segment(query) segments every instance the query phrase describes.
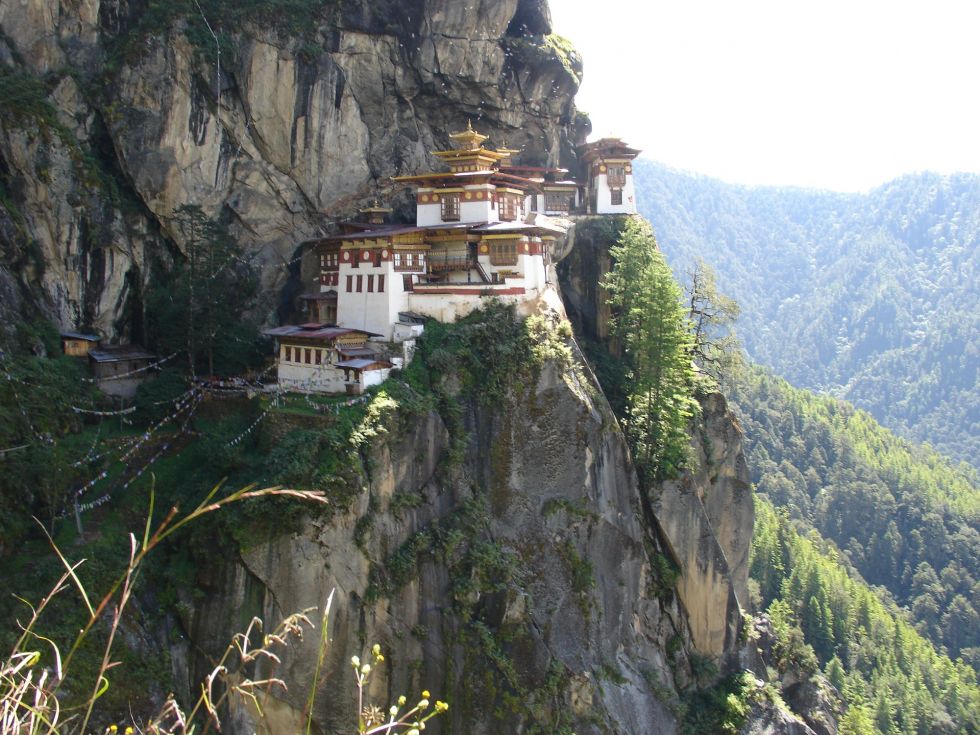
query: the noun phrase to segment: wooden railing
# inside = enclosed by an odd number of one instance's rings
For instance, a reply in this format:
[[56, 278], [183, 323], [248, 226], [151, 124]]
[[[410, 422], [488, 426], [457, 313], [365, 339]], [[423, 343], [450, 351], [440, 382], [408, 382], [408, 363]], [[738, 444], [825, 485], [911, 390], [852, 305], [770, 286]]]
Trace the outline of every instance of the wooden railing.
[[430, 256], [427, 262], [429, 271], [434, 272], [449, 271], [468, 270], [475, 267], [474, 261], [469, 256], [435, 257]]

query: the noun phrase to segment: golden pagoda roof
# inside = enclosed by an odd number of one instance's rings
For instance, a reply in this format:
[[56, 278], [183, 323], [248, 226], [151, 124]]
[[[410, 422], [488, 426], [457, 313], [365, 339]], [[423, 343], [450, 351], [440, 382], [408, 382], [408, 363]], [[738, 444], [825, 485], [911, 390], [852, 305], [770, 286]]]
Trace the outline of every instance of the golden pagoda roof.
[[467, 130], [449, 134], [449, 136], [460, 150], [468, 150], [480, 148], [482, 143], [490, 137], [473, 130], [471, 120], [467, 120]]
[[494, 164], [506, 157], [503, 153], [479, 147], [479, 148], [464, 150], [432, 151], [432, 154], [451, 166], [467, 163], [481, 166], [487, 169], [494, 168]]

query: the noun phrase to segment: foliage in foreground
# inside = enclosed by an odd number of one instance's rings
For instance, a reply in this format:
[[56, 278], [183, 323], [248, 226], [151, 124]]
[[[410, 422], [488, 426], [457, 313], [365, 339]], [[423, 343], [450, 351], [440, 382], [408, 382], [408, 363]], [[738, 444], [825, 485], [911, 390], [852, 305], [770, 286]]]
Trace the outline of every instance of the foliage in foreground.
[[765, 498], [757, 498], [750, 575], [758, 584], [763, 603], [768, 609], [782, 646], [777, 652], [781, 672], [791, 667], [811, 672], [820, 664], [831, 682], [841, 691], [851, 710], [841, 728], [842, 735], [904, 734], [911, 735], [980, 731], [980, 694], [975, 673], [970, 666], [940, 654], [894, 609], [889, 609], [867, 585], [852, 578], [840, 564], [836, 552], [817, 536], [812, 539], [799, 534], [785, 513], [779, 513]]
[[[176, 443], [152, 464], [161, 504], [187, 504], [225, 476], [232, 485], [253, 481], [322, 493], [329, 502], [318, 513], [344, 513], [361, 493], [368, 492], [369, 446], [378, 438], [435, 409], [450, 429], [451, 445], [443, 463], [446, 469], [461, 461], [468, 442], [462, 420], [465, 403], [481, 411], [495, 412], [516, 386], [529, 385], [546, 361], [570, 365], [569, 325], [546, 316], [518, 320], [513, 308], [495, 304], [452, 325], [431, 322], [419, 345], [414, 363], [352, 406], [345, 397], [285, 395], [274, 406], [266, 399], [227, 398], [205, 401], [191, 423], [191, 441]], [[288, 498], [270, 494], [211, 517], [213, 522], [188, 527], [176, 541], [161, 548], [139, 574], [134, 593], [138, 598], [152, 589], [152, 604], [141, 612], [153, 619], [153, 608], [179, 612], [198, 591], [198, 568], [213, 563], [215, 549], [252, 545], [275, 534], [289, 533], [308, 511]], [[421, 556], [451, 537], [456, 546], [454, 582], [464, 598], [463, 585], [499, 588], [515, 570], [510, 557], [484, 537], [486, 515], [468, 511], [484, 504], [483, 498], [466, 503], [456, 519], [468, 532], [446, 526], [446, 539], [437, 528], [425, 529], [411, 549], [399, 550], [376, 576], [378, 594], [403, 583]], [[120, 576], [127, 552], [118, 541], [133, 519], [141, 516], [152, 477], [149, 471], [122, 492], [113, 455], [93, 466], [110, 469], [110, 477], [98, 485], [98, 492], [110, 492], [113, 501], [84, 516], [86, 564], [76, 572], [85, 589], [104, 589]], [[160, 695], [170, 678], [167, 656], [140, 656], [125, 645], [116, 645], [114, 656], [127, 676], [115, 678], [99, 702], [99, 712], [118, 721], [129, 710], [146, 713], [155, 690]], [[27, 599], [40, 599], [59, 574], [57, 562], [32, 541], [21, 554], [6, 557], [2, 581], [16, 581]], [[139, 436], [187, 385], [178, 373], [167, 371], [144, 386], [126, 434]], [[46, 608], [47, 635], [64, 651], [89, 614], [67, 595], [57, 595]], [[105, 628], [96, 625], [78, 649], [72, 667], [79, 680], [97, 679], [107, 638]], [[472, 609], [459, 610], [473, 645], [507, 670], [505, 646]], [[518, 683], [508, 684], [499, 694], [529, 718], [551, 718], [549, 693], [523, 700]], [[77, 459], [93, 446], [100, 452], [102, 433], [90, 425], [77, 437], [85, 446], [72, 457]], [[71, 518], [56, 524], [58, 539], [64, 544], [76, 540]], [[375, 507], [372, 503], [354, 531], [359, 539], [368, 532]], [[0, 617], [15, 618], [11, 599], [0, 600]], [[162, 621], [142, 618], [137, 625], [152, 628]], [[74, 385], [65, 388], [64, 400], [72, 401]], [[7, 644], [9, 637], [0, 631], [0, 643]], [[87, 692], [73, 692], [73, 703]], [[402, 507], [415, 507], [410, 497]]]
[[[322, 494], [272, 488], [260, 490], [248, 488], [217, 498], [218, 486], [191, 512], [180, 518], [175, 507], [153, 528], [153, 496], [141, 539], [129, 533], [130, 549], [124, 571], [95, 605], [90, 600], [90, 590], [79, 580], [78, 571], [85, 561], [70, 563], [55, 544], [51, 543], [64, 571], [50, 591], [35, 605], [28, 605], [29, 619], [22, 627], [10, 653], [0, 663], [0, 733], [6, 735], [71, 735], [86, 733], [100, 726], [115, 734], [119, 727], [100, 708], [100, 701], [119, 674], [114, 650], [117, 637], [123, 637], [137, 581], [148, 554], [188, 524], [216, 510], [237, 502], [274, 495], [299, 500], [324, 502]], [[288, 616], [276, 629], [262, 635], [262, 621], [254, 617], [245, 631], [236, 635], [200, 686], [201, 693], [194, 702], [181, 704], [170, 693], [161, 707], [145, 720], [137, 719], [130, 708], [131, 723], [123, 731], [129, 735], [136, 729], [151, 735], [187, 735], [221, 729], [221, 720], [233, 700], [250, 710], [261, 721], [274, 690], [286, 690], [285, 682], [275, 675], [283, 650], [291, 641], [302, 640], [304, 627], [315, 628], [306, 611]], [[407, 709], [404, 695], [385, 712], [368, 702], [364, 688], [372, 672], [371, 664], [352, 659], [358, 699], [357, 732], [366, 735], [420, 734], [428, 720], [448, 710], [446, 702], [437, 701], [431, 712], [427, 690], [413, 707]], [[75, 593], [88, 618], [73, 642], [61, 645], [44, 633], [45, 612], [55, 597]], [[76, 655], [97, 626], [109, 628], [98, 671], [88, 679], [73, 664]], [[326, 652], [331, 594], [323, 610], [318, 661], [307, 702], [306, 735], [310, 734], [314, 705]], [[371, 649], [375, 666], [385, 661], [378, 644]]]

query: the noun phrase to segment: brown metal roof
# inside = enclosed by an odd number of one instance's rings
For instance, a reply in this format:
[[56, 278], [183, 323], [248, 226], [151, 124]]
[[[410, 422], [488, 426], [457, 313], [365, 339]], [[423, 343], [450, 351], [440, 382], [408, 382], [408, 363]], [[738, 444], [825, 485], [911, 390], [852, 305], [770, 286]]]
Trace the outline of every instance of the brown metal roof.
[[568, 173], [568, 169], [562, 168], [543, 167], [535, 166], [511, 165], [501, 166], [501, 172], [508, 173], [512, 171], [527, 171], [543, 173]]
[[515, 232], [515, 233], [532, 232], [537, 229], [537, 226], [520, 222], [496, 222], [472, 228], [471, 232], [485, 234]]
[[598, 157], [607, 156], [621, 156], [634, 157], [642, 151], [630, 147], [619, 138], [604, 138], [597, 141], [579, 146], [578, 149], [583, 159], [588, 162], [593, 160]]
[[484, 170], [472, 172], [439, 172], [410, 176], [395, 177], [393, 181], [402, 183], [417, 184], [427, 181], [445, 180], [450, 182], [455, 181], [471, 179], [475, 177], [490, 179], [490, 183], [501, 184], [517, 184], [525, 188], [539, 190], [539, 185], [533, 180], [495, 170]]
[[488, 224], [485, 220], [480, 222], [448, 223], [444, 223], [436, 225], [432, 225], [424, 228], [427, 232], [429, 234], [434, 231], [451, 230], [467, 230]]
[[339, 346], [337, 349], [338, 353], [348, 358], [369, 358], [367, 357], [377, 358], [377, 353], [371, 347], [361, 347]]
[[424, 229], [413, 225], [403, 225], [388, 225], [380, 226], [376, 225], [371, 228], [358, 232], [324, 238], [324, 240], [331, 241], [342, 241], [368, 239], [372, 239], [412, 233], [420, 231]]
[[325, 301], [336, 300], [338, 296], [336, 290], [331, 289], [325, 292], [306, 293], [299, 296], [299, 299], [311, 301]]

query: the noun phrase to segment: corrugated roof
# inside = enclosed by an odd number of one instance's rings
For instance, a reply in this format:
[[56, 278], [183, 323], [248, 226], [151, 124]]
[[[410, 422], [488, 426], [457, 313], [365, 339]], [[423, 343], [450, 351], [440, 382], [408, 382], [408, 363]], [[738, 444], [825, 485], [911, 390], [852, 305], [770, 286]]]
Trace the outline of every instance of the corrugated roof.
[[382, 336], [383, 335], [362, 330], [315, 323], [309, 323], [300, 325], [286, 325], [262, 331], [264, 335], [274, 337], [297, 337], [305, 339], [326, 340], [331, 340], [346, 334], [357, 333], [372, 337]]
[[82, 333], [70, 331], [64, 331], [59, 334], [63, 338], [80, 340], [92, 342], [97, 342], [101, 340], [100, 335]]
[[635, 156], [642, 152], [638, 149], [632, 148], [625, 143], [619, 138], [611, 138], [611, 137], [578, 146], [577, 148], [584, 160], [590, 161], [601, 155], [618, 155]]
[[144, 359], [151, 360], [155, 358], [155, 355], [147, 351], [139, 345], [115, 345], [101, 348], [97, 350], [90, 350], [88, 354], [94, 361], [101, 363], [114, 362], [126, 360], [135, 360]]
[[556, 168], [536, 166], [510, 165], [509, 164], [500, 167], [501, 171], [507, 173], [512, 170], [517, 171], [528, 171], [550, 173], [567, 173], [569, 169], [563, 168]]
[[469, 229], [488, 224], [485, 220], [480, 222], [446, 223], [443, 224], [433, 225], [423, 228], [429, 232], [445, 230], [469, 230]]
[[336, 349], [340, 354], [350, 358], [367, 358], [369, 357], [377, 359], [377, 353], [372, 348], [366, 347], [356, 347], [340, 346]]
[[537, 230], [537, 226], [519, 222], [496, 222], [478, 227], [474, 227], [471, 231], [477, 233], [522, 232]]
[[[382, 360], [362, 359], [353, 359], [349, 360], [335, 362], [334, 366], [338, 368], [346, 368], [358, 370], [369, 369], [381, 369], [393, 367], [391, 363]], [[377, 368], [372, 367], [377, 365]]]
[[339, 235], [323, 239], [331, 241], [343, 241], [380, 238], [423, 231], [425, 228], [415, 226], [403, 225], [398, 225], [392, 226], [388, 225], [386, 226], [374, 226], [373, 228], [354, 233]]
[[490, 178], [492, 182], [516, 183], [524, 186], [529, 189], [539, 189], [539, 185], [535, 181], [522, 177], [502, 172], [498, 170], [482, 170], [470, 172], [436, 172], [411, 176], [394, 177], [395, 182], [416, 183], [432, 180], [465, 180], [475, 178]]
[[325, 292], [313, 293], [306, 293], [299, 296], [301, 300], [323, 301], [330, 300], [337, 300], [337, 291], [332, 289]]

